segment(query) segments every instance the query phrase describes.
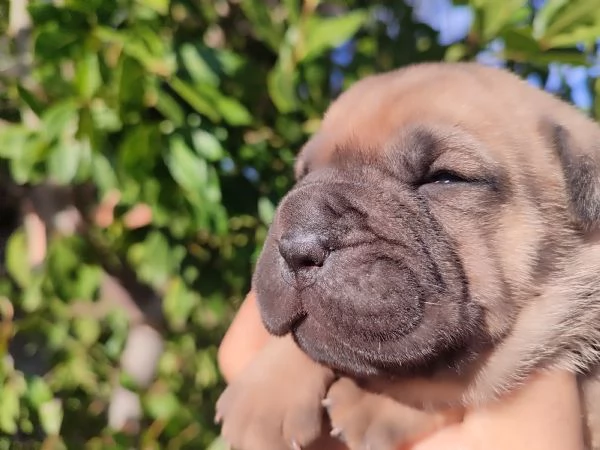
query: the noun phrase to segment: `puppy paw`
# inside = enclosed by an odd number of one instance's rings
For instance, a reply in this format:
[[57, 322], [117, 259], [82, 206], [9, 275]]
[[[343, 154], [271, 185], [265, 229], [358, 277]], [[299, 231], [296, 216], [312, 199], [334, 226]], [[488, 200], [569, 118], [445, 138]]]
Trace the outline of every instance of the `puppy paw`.
[[390, 398], [363, 390], [353, 381], [347, 378], [341, 378], [331, 386], [323, 403], [328, 413], [332, 428], [331, 434], [343, 442], [352, 450], [398, 450], [400, 446], [409, 444], [440, 427], [446, 422], [440, 415], [427, 413], [402, 404]]
[[334, 376], [330, 371], [316, 364], [300, 351], [291, 339], [280, 338], [268, 343], [248, 369], [229, 385], [218, 400], [216, 407], [216, 420], [222, 423], [221, 435], [236, 450], [299, 450], [305, 448], [320, 436], [324, 417], [324, 412], [321, 402]]

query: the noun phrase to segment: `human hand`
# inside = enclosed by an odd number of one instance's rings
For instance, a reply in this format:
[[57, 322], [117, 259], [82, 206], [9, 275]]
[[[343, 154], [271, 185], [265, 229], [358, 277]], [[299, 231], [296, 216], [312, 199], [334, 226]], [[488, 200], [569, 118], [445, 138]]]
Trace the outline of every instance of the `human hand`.
[[[577, 383], [574, 375], [560, 371], [552, 372], [537, 373], [519, 390], [491, 405], [467, 412], [462, 422], [450, 425], [409, 447], [404, 447], [398, 450], [530, 450], [576, 450], [584, 448]], [[219, 351], [219, 367], [228, 382], [240, 374], [270, 337], [262, 325], [254, 294], [250, 293], [245, 300], [222, 342]], [[344, 446], [324, 436], [321, 441], [312, 445], [310, 450], [344, 450]]]

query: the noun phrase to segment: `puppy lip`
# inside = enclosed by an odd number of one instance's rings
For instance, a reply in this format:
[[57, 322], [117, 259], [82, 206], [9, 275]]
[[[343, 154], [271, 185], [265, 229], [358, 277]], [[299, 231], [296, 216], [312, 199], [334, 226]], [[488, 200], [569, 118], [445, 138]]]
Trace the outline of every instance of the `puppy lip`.
[[366, 238], [355, 242], [345, 243], [328, 243], [327, 250], [328, 255], [323, 264], [319, 266], [310, 267], [306, 267], [299, 271], [294, 271], [287, 266], [284, 259], [280, 255], [280, 271], [283, 281], [296, 292], [300, 292], [316, 284], [332, 267], [336, 267], [339, 263], [338, 257], [344, 256], [349, 252], [362, 247], [369, 247], [377, 243], [370, 239]]
[[263, 323], [268, 332], [276, 336], [283, 336], [289, 333], [295, 334], [295, 331], [306, 318], [307, 316], [306, 312], [300, 311], [292, 317], [278, 323], [274, 323], [270, 321], [263, 321]]
[[318, 274], [322, 267], [317, 267], [307, 268], [300, 272], [295, 272], [286, 267], [281, 267], [281, 277], [286, 284], [296, 292], [300, 292], [314, 285], [318, 279]]

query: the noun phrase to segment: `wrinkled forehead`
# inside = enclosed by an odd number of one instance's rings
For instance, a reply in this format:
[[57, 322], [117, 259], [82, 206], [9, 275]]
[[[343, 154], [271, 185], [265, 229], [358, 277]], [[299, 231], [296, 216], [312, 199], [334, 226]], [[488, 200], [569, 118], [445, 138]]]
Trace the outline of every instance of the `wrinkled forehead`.
[[350, 135], [341, 140], [323, 133], [317, 134], [304, 148], [298, 160], [297, 167], [299, 178], [309, 172], [324, 168], [334, 168], [344, 170], [354, 170], [363, 166], [378, 167], [387, 172], [394, 172], [397, 168], [402, 167], [410, 172], [422, 173], [442, 156], [446, 163], [462, 167], [466, 169], [486, 166], [491, 169], [498, 168], [502, 165], [488, 146], [460, 127], [431, 121], [432, 122], [412, 122], [392, 131], [385, 140], [377, 141], [363, 140], [360, 136]]
[[[385, 156], [393, 145], [397, 151], [404, 151], [400, 143], [414, 142], [415, 134], [423, 138], [422, 130], [429, 130], [430, 140], [438, 141], [450, 150], [462, 149], [464, 154], [469, 152], [500, 163], [507, 162], [514, 157], [508, 149], [515, 148], [518, 140], [524, 141], [535, 137], [526, 134], [534, 132], [537, 126], [531, 113], [516, 120], [507, 112], [510, 108], [506, 101], [487, 91], [485, 85], [469, 84], [464, 78], [454, 77], [435, 79], [404, 79], [387, 75], [374, 77], [359, 82], [336, 100], [326, 113], [319, 130], [303, 148], [298, 158], [296, 173], [300, 176], [309, 170], [334, 163], [344, 152], [347, 158], [352, 158], [355, 152], [367, 153], [375, 160]], [[412, 151], [412, 146], [405, 146], [405, 151]], [[465, 145], [456, 145], [461, 140]]]

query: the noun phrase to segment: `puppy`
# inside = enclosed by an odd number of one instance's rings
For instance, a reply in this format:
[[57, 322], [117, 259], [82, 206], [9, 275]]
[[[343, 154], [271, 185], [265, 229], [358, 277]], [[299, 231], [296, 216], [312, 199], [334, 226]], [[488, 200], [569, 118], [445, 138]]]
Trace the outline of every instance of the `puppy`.
[[416, 439], [446, 423], [445, 410], [484, 404], [513, 389], [536, 369], [563, 368], [580, 374], [591, 448], [600, 449], [599, 378], [595, 371], [600, 355], [600, 127], [575, 108], [533, 87], [508, 72], [469, 63], [426, 63], [366, 78], [341, 95], [328, 110], [316, 135], [303, 148], [296, 163], [297, 183], [279, 205], [253, 279], [264, 325], [275, 337], [246, 373], [228, 387], [217, 404], [217, 417], [223, 420], [222, 434], [238, 450], [274, 450], [306, 447], [321, 433], [324, 403], [334, 434], [352, 449], [389, 450]]

